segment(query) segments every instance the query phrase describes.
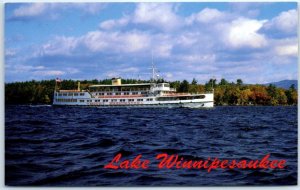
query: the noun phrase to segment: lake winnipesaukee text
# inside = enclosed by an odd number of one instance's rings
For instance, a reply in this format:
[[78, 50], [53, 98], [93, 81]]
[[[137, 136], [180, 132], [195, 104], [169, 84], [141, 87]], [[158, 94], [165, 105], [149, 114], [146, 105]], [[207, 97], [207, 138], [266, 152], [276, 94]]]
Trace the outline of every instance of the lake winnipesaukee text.
[[[159, 169], [201, 169], [205, 170], [209, 173], [214, 169], [236, 169], [234, 168], [241, 169], [284, 169], [286, 162], [286, 160], [270, 160], [270, 154], [266, 154], [265, 156], [260, 159], [256, 160], [227, 160], [225, 159], [223, 160], [216, 157], [212, 159], [208, 158], [204, 160], [189, 160], [176, 154], [169, 155], [165, 153], [160, 153], [162, 154], [157, 154], [155, 158], [159, 163], [155, 165]], [[106, 169], [115, 169], [113, 170], [122, 169], [148, 169], [151, 165], [151, 161], [148, 159], [142, 159], [142, 154], [137, 155], [133, 160], [125, 159], [122, 160], [122, 155], [123, 154], [119, 153], [107, 164], [103, 167]]]

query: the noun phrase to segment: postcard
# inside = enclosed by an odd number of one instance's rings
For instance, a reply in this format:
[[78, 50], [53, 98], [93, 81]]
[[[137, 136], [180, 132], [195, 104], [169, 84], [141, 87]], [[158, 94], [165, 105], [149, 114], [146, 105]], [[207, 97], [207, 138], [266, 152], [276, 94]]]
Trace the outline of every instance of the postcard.
[[243, 3], [227, 2], [159, 2], [51, 3], [5, 3], [5, 186], [62, 187], [109, 186], [114, 187], [185, 186], [256, 186], [297, 185], [298, 125], [297, 113], [298, 97], [298, 4], [294, 2]]

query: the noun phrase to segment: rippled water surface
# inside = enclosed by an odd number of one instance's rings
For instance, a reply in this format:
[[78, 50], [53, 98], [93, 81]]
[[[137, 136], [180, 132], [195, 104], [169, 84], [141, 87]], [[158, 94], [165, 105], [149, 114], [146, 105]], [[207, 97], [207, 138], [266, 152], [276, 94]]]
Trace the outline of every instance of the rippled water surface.
[[[189, 186], [212, 185], [276, 185], [280, 184], [293, 185], [297, 183], [297, 107], [217, 107], [209, 110], [176, 108], [172, 109], [116, 108], [112, 109], [39, 106], [7, 106], [5, 112], [5, 179], [6, 185], [55, 186], [101, 186], [105, 185], [116, 186], [167, 186], [174, 185]], [[131, 159], [141, 153], [143, 158], [155, 161], [155, 156], [160, 153], [177, 154], [186, 158], [197, 160], [216, 157], [220, 159], [259, 159], [268, 153], [272, 154], [270, 159], [287, 159], [286, 169], [244, 170], [239, 169], [227, 170], [217, 169], [208, 173], [204, 170], [172, 169], [166, 169], [160, 170], [153, 166], [146, 170], [138, 169], [130, 169], [108, 170], [103, 167], [118, 153], [122, 153], [124, 158]]]

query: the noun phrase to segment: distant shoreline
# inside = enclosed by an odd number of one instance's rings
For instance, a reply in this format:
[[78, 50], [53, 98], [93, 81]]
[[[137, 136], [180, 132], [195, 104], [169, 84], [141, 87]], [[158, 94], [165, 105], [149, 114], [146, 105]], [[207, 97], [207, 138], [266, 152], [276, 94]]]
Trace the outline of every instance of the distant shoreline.
[[[191, 83], [186, 80], [180, 81], [167, 81], [170, 85], [170, 87], [176, 89], [177, 92], [202, 93], [214, 90], [214, 104], [217, 106], [247, 106], [260, 105], [264, 106], [273, 105], [297, 105], [298, 97], [298, 93], [296, 85], [292, 84], [288, 89], [275, 86], [274, 84], [265, 85], [261, 84], [244, 84], [242, 79], [238, 79], [234, 82], [227, 81], [225, 78], [218, 81], [215, 79], [211, 79], [204, 84], [198, 84], [198, 80], [193, 79]], [[55, 87], [55, 80], [33, 81], [6, 83], [5, 86], [5, 104], [30, 104], [34, 105], [43, 104], [52, 104]], [[92, 80], [80, 80], [80, 90], [89, 90], [89, 85], [102, 84], [111, 84], [111, 79], [99, 80], [96, 79]], [[62, 80], [60, 84], [60, 89], [69, 90], [77, 89], [78, 85], [76, 80]], [[150, 83], [152, 81], [146, 80], [122, 79], [122, 84]], [[156, 82], [164, 82], [164, 79], [159, 79], [162, 80]]]

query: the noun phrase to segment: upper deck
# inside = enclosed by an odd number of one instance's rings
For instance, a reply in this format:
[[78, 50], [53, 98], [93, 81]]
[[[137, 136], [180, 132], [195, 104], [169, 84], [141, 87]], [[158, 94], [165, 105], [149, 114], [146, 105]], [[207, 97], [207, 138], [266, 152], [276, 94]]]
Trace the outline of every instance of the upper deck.
[[121, 84], [121, 79], [119, 78], [115, 79], [112, 79], [112, 84], [110, 85], [102, 85], [104, 84], [98, 85], [93, 85], [89, 86], [89, 91], [92, 92], [137, 92], [147, 92], [152, 91], [150, 92], [164, 91], [168, 91], [175, 92], [176, 90], [172, 88], [170, 88], [170, 84], [168, 83], [149, 83], [129, 84]]

